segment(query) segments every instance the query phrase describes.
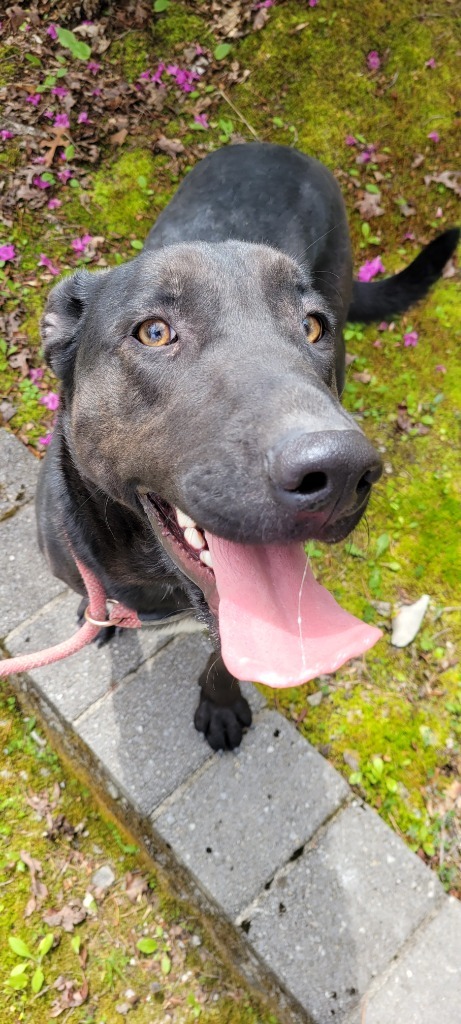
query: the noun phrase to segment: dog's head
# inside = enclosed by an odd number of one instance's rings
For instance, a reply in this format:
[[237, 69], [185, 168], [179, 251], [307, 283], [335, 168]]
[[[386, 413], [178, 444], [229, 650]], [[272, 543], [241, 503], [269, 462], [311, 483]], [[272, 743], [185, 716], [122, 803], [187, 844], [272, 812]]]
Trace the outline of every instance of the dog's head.
[[129, 264], [94, 274], [82, 270], [53, 289], [43, 320], [44, 354], [63, 385], [63, 427], [79, 473], [120, 503], [148, 517], [160, 541], [181, 571], [201, 588], [214, 614], [220, 613], [235, 583], [232, 575], [256, 577], [273, 576], [274, 566], [263, 568], [262, 561], [280, 551], [280, 571], [289, 576], [289, 551], [308, 538], [332, 542], [343, 539], [359, 521], [381, 468], [380, 457], [339, 401], [344, 375], [343, 325], [348, 302], [287, 256], [264, 245], [228, 242], [172, 245], [156, 252], [145, 251]]

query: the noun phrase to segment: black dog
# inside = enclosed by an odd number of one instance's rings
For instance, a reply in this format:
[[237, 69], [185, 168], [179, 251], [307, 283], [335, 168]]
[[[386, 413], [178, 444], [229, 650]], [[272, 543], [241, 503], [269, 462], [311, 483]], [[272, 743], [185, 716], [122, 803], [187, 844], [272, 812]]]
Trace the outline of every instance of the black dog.
[[94, 274], [79, 271], [53, 288], [43, 320], [44, 355], [61, 382], [61, 407], [53, 440], [43, 465], [37, 503], [40, 544], [54, 573], [82, 595], [86, 593], [68, 546], [98, 576], [110, 597], [171, 626], [192, 610], [208, 627], [217, 651], [200, 680], [201, 698], [194, 722], [215, 749], [236, 747], [252, 717], [236, 678], [258, 678], [275, 685], [289, 685], [335, 667], [376, 640], [353, 619], [354, 642], [348, 646], [342, 634], [344, 614], [310, 576], [301, 543], [311, 537], [331, 544], [346, 537], [363, 515], [372, 486], [381, 474], [381, 458], [340, 403], [345, 367], [342, 331], [346, 320], [387, 319], [423, 296], [455, 249], [459, 233], [454, 228], [434, 240], [403, 273], [377, 283], [353, 283], [350, 244], [343, 199], [333, 177], [319, 162], [287, 147], [253, 143], [225, 148], [208, 156], [190, 173], [148, 236], [144, 249], [131, 263]]

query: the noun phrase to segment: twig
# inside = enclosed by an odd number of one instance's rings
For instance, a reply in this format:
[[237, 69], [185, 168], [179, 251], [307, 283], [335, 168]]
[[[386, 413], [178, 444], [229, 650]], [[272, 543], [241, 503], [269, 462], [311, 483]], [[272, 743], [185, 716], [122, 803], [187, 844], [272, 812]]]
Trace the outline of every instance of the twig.
[[222, 89], [218, 89], [218, 91], [221, 96], [228, 104], [238, 117], [246, 126], [255, 138], [259, 141], [259, 137], [256, 132], [243, 115], [234, 104]]

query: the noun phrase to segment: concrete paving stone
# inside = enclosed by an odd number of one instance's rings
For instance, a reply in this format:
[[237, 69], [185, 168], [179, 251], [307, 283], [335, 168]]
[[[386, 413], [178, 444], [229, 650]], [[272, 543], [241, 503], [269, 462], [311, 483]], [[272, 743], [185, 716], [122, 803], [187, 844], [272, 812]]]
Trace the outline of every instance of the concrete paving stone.
[[361, 1024], [364, 1016], [367, 1024], [450, 1024], [460, 1024], [461, 1016], [461, 904], [451, 897], [433, 920], [419, 932], [415, 944], [411, 943], [405, 953], [400, 957], [378, 993], [364, 1001], [364, 1006], [356, 1016], [357, 1024]]
[[[247, 917], [243, 924], [254, 949], [287, 989], [300, 1001], [315, 1024], [340, 1024], [358, 1003], [374, 976], [383, 971], [409, 936], [443, 897], [443, 891], [436, 877], [371, 810], [355, 803], [343, 811], [331, 822], [310, 851], [280, 873], [267, 894]], [[385, 1024], [409, 1024], [405, 1015], [395, 1017]]]
[[[94, 642], [72, 657], [43, 668], [30, 670], [28, 674], [39, 689], [68, 721], [73, 721], [111, 688], [120, 682], [165, 645], [172, 638], [164, 637], [153, 628], [146, 627], [139, 630], [124, 630], [112, 638], [109, 643], [98, 649]], [[64, 594], [45, 608], [33, 621], [19, 627], [6, 638], [5, 645], [11, 655], [33, 652], [57, 643], [73, 635], [77, 628], [77, 609], [80, 602], [79, 596], [67, 589]]]
[[167, 808], [156, 818], [155, 827], [208, 893], [233, 917], [253, 900], [283, 864], [310, 839], [322, 822], [326, 820], [347, 796], [349, 789], [338, 773], [300, 735], [292, 725], [275, 712], [265, 711], [235, 754], [217, 759], [207, 772], [191, 784], [178, 800]]
[[26, 505], [13, 516], [0, 524], [0, 638], [5, 638], [12, 630], [34, 614], [44, 605], [66, 589], [64, 584], [52, 576], [45, 561], [38, 548], [34, 510], [33, 505]]
[[[141, 667], [136, 674], [107, 696], [94, 710], [90, 710], [76, 724], [77, 732], [98, 757], [117, 785], [141, 813], [149, 813], [213, 755], [211, 749], [194, 727], [193, 718], [199, 695], [197, 680], [209, 657], [210, 645], [206, 637], [196, 634], [174, 640], [158, 654], [150, 665]], [[258, 694], [254, 699], [257, 706], [262, 700]]]
[[5, 429], [0, 429], [0, 521], [9, 516], [20, 507], [34, 497], [40, 463], [14, 435]]

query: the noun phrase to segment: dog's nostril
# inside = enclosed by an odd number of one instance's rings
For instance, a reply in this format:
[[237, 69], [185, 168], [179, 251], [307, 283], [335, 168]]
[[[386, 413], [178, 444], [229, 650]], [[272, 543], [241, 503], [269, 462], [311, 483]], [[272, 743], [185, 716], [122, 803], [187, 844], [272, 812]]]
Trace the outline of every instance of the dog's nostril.
[[382, 471], [381, 465], [376, 465], [365, 472], [360, 478], [356, 488], [357, 494], [362, 495], [369, 491], [374, 483], [380, 478]]
[[358, 495], [362, 495], [370, 490], [372, 483], [371, 474], [367, 471], [360, 479], [357, 485], [356, 490]]
[[325, 473], [320, 471], [316, 471], [305, 475], [296, 487], [288, 488], [288, 489], [304, 495], [312, 495], [317, 494], [325, 489], [328, 483], [328, 479]]

